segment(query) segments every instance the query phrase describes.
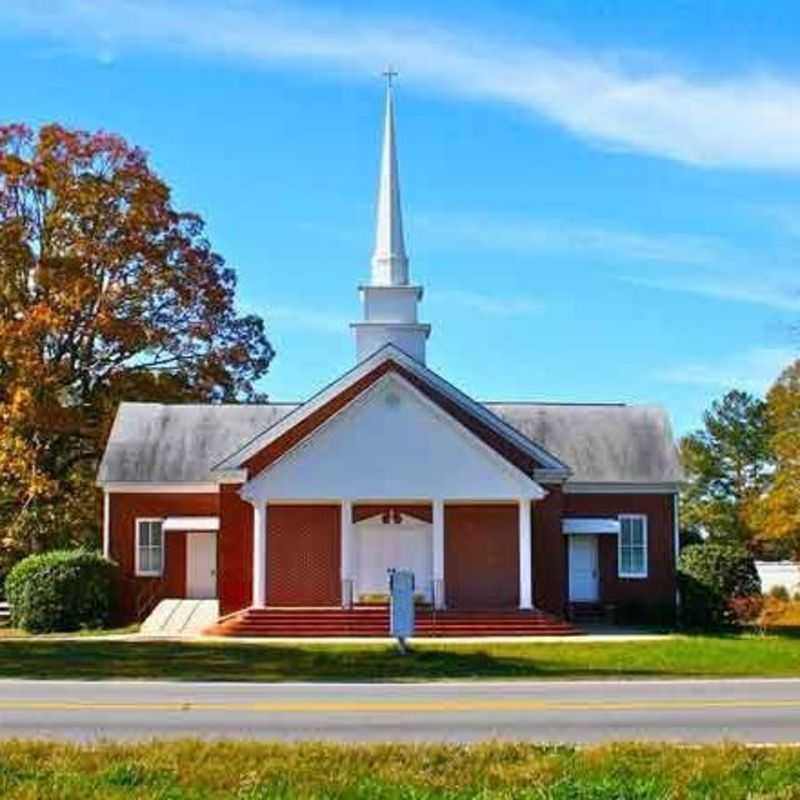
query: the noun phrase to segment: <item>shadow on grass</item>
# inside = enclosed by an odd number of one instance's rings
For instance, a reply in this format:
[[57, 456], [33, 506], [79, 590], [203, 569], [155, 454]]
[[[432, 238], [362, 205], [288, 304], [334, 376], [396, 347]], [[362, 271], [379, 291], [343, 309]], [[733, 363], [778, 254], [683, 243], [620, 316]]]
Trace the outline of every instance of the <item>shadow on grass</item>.
[[545, 652], [502, 653], [502, 648], [417, 648], [404, 657], [392, 646], [287, 646], [273, 645], [160, 642], [50, 642], [28, 640], [6, 640], [0, 644], [0, 677], [48, 679], [152, 679], [267, 682], [292, 680], [307, 681], [361, 681], [475, 678], [513, 678], [645, 676], [675, 674], [665, 671], [663, 664], [652, 668], [642, 665], [626, 667], [623, 657], [611, 666], [588, 662], [582, 666], [572, 658], [567, 661], [538, 657]]

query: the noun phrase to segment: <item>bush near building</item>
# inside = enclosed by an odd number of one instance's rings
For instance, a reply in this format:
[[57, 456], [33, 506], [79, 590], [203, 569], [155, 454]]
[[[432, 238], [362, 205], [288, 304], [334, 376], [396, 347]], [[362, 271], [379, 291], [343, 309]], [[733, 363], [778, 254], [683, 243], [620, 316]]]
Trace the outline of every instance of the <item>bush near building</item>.
[[61, 550], [32, 555], [19, 562], [9, 573], [5, 582], [5, 590], [11, 610], [12, 625], [34, 633], [75, 631], [84, 628], [100, 628], [109, 625], [113, 614], [113, 599], [116, 595], [117, 565], [95, 552], [80, 550]]
[[687, 625], [701, 627], [713, 627], [736, 622], [735, 605], [740, 598], [748, 598], [760, 595], [761, 589], [760, 581], [752, 555], [737, 545], [710, 543], [689, 546], [681, 552], [678, 567], [681, 596], [681, 619]]

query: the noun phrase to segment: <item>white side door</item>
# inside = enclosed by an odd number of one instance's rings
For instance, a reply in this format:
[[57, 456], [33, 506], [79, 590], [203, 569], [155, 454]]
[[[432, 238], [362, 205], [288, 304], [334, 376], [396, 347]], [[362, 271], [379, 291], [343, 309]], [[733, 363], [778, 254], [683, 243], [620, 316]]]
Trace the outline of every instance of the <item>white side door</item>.
[[217, 560], [217, 538], [215, 533], [201, 532], [187, 533], [187, 597], [193, 599], [212, 599], [217, 597], [217, 578], [216, 574]]
[[596, 602], [599, 598], [598, 555], [597, 548], [597, 535], [569, 535], [569, 597], [571, 602]]

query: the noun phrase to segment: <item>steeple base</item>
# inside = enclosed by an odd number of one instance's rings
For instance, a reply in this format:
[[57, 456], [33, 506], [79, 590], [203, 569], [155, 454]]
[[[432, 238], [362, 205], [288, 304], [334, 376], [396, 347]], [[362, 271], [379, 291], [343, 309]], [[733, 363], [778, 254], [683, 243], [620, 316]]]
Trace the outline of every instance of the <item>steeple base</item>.
[[424, 365], [426, 356], [426, 342], [430, 332], [430, 325], [419, 323], [406, 323], [372, 322], [367, 321], [350, 324], [355, 333], [357, 357], [359, 363], [388, 344], [392, 344]]

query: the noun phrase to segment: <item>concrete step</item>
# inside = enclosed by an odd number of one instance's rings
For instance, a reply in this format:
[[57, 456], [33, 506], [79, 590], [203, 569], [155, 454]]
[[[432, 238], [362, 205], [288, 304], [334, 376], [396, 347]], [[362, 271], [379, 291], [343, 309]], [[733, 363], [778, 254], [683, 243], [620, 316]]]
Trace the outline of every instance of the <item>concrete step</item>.
[[167, 598], [160, 602], [143, 622], [140, 629], [142, 633], [153, 635], [177, 635], [191, 633], [200, 633], [213, 624], [219, 617], [219, 605], [217, 600], [199, 599]]

